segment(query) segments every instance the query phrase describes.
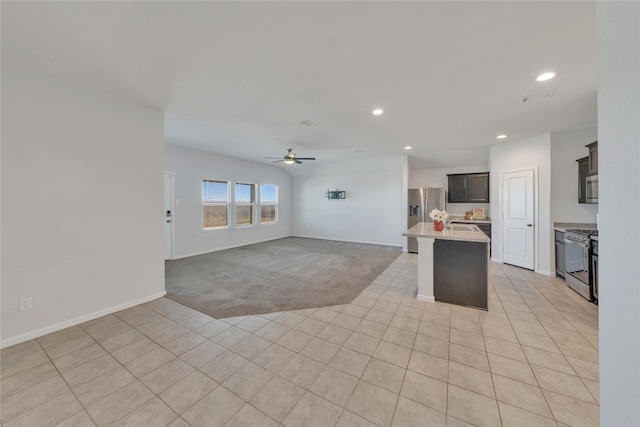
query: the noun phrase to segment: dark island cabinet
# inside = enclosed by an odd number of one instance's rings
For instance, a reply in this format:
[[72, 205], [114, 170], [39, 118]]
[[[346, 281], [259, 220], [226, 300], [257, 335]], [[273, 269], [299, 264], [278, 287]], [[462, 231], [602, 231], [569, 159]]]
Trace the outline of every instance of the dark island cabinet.
[[448, 203], [489, 203], [489, 172], [484, 173], [462, 174], [451, 174], [447, 175], [448, 179]]
[[436, 301], [488, 310], [488, 256], [487, 243], [436, 239], [434, 245], [433, 271], [434, 295]]
[[577, 160], [578, 166], [578, 203], [587, 203], [586, 196], [586, 179], [589, 174], [589, 157], [585, 157]]

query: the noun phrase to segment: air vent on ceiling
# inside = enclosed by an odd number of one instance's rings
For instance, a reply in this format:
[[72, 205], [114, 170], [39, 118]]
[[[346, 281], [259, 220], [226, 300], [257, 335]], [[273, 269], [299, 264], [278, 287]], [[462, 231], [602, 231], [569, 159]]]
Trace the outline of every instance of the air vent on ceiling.
[[518, 103], [521, 104], [534, 102], [539, 101], [547, 100], [551, 98], [555, 95], [555, 91], [554, 91], [543, 94], [530, 95], [521, 97]]
[[300, 121], [299, 123], [304, 126], [309, 127], [316, 127], [317, 125], [311, 121], [309, 120], [303, 120], [305, 121]]

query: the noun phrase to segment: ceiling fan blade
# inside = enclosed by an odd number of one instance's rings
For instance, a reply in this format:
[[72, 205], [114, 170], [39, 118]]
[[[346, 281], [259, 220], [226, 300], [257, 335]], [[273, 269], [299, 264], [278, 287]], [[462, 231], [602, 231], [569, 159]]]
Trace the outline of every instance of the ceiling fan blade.
[[296, 157], [297, 160], [316, 160], [316, 158], [308, 158]]
[[282, 162], [285, 160], [280, 159], [282, 160], [278, 160], [271, 162], [274, 163]]
[[263, 157], [266, 159], [282, 159], [282, 157]]
[[297, 158], [295, 161], [296, 164], [302, 164], [303, 162], [298, 160]]

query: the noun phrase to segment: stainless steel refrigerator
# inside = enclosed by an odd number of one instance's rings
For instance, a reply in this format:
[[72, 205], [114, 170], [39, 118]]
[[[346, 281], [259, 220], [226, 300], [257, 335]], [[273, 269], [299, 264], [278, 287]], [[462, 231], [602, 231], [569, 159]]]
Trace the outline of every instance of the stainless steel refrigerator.
[[[408, 190], [408, 229], [420, 222], [429, 222], [433, 221], [429, 218], [429, 214], [433, 209], [446, 210], [445, 188], [418, 188]], [[408, 252], [414, 253], [418, 253], [418, 247], [417, 238], [413, 237], [408, 237]]]

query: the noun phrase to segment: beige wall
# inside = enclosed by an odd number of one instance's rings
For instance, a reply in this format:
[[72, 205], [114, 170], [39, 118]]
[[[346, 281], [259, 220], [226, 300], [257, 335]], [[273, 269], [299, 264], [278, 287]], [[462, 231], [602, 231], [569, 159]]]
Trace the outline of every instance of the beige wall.
[[534, 184], [534, 192], [538, 195], [535, 204], [535, 230], [534, 234], [535, 270], [543, 274], [551, 275], [552, 269], [551, 254], [552, 256], [551, 246], [553, 242], [550, 215], [551, 170], [550, 163], [550, 134], [546, 133], [540, 135], [512, 142], [492, 146], [490, 152], [490, 169], [492, 233], [492, 259], [502, 262], [502, 249], [502, 211], [500, 194], [501, 174], [505, 172], [531, 168], [535, 169]]
[[635, 221], [626, 222], [625, 218], [632, 218], [640, 212], [640, 129], [640, 2], [597, 2], [598, 55], [598, 113], [600, 246], [599, 250], [600, 272], [599, 312], [600, 326], [600, 380], [601, 426], [640, 426], [640, 293], [640, 229]]
[[[4, 347], [164, 294], [163, 231], [163, 113], [56, 79], [2, 63], [2, 303], [1, 339]], [[26, 311], [18, 311], [18, 298], [29, 296], [33, 298], [33, 309]]]

